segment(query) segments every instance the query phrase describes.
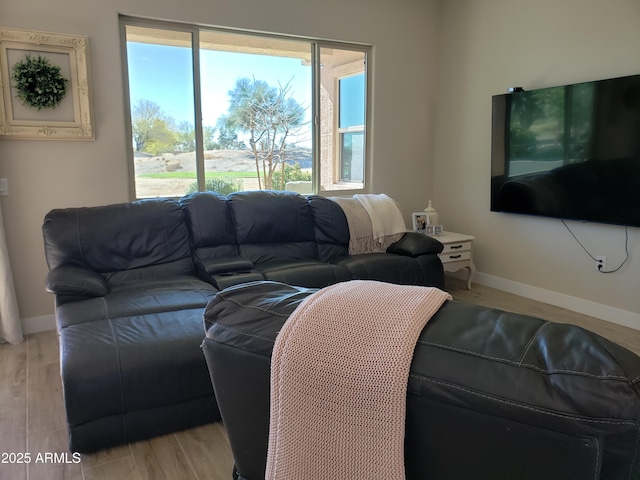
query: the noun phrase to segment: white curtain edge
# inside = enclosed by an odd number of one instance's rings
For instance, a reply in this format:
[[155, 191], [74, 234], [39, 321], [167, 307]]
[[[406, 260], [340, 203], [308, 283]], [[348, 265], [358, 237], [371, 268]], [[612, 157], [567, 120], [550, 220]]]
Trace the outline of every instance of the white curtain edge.
[[2, 210], [0, 207], [0, 339], [3, 339], [12, 344], [16, 344], [21, 343], [24, 339], [13, 279], [4, 229], [4, 224], [2, 214]]

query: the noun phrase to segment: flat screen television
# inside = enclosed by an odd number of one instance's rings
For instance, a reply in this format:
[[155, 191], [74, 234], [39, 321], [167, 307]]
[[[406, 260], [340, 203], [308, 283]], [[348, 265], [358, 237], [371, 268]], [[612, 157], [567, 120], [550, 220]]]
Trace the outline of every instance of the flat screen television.
[[640, 75], [623, 77], [527, 91], [516, 89], [512, 93], [492, 96], [491, 211], [534, 215], [565, 219], [640, 227]]

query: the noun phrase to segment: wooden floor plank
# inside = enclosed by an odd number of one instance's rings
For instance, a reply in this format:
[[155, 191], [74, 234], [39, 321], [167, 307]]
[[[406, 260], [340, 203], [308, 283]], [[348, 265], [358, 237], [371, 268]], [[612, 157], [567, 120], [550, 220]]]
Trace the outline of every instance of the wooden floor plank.
[[174, 434], [170, 434], [151, 439], [147, 441], [136, 442], [130, 445], [142, 480], [190, 480], [195, 478], [195, 474], [187, 457], [177, 440]]
[[53, 430], [49, 430], [42, 434], [37, 434], [29, 435], [29, 448], [31, 455], [32, 461], [29, 466], [29, 479], [46, 480], [82, 480], [83, 478], [79, 455], [73, 455], [68, 449], [68, 439], [66, 426]]
[[0, 465], [0, 479], [5, 480], [27, 480], [27, 464], [15, 464], [6, 464]]
[[0, 344], [0, 454], [13, 454], [14, 458], [7, 458], [11, 463], [0, 463], [0, 479], [15, 480], [25, 480], [27, 476], [27, 463], [12, 463], [18, 458], [14, 455], [22, 455], [28, 452], [26, 429], [27, 417], [27, 344], [24, 342], [18, 345]]
[[91, 468], [83, 468], [84, 480], [142, 480], [134, 458], [131, 454], [130, 456], [123, 457], [107, 463], [103, 463]]
[[18, 345], [0, 344], [0, 412], [7, 410], [11, 412], [15, 412], [19, 405], [23, 403], [23, 410], [26, 409], [26, 392], [27, 370], [27, 351], [26, 342]]
[[28, 437], [46, 434], [51, 431], [66, 427], [66, 416], [64, 412], [63, 396], [58, 363], [29, 365], [28, 394]]
[[16, 462], [20, 459], [15, 455], [22, 455], [28, 452], [26, 432], [26, 409], [16, 410], [15, 414], [7, 409], [2, 409], [0, 413], [0, 454], [14, 455], [13, 458], [7, 457], [5, 460], [9, 462], [0, 464], [0, 479], [5, 480], [26, 480], [27, 476], [27, 464]]
[[35, 366], [44, 365], [52, 363], [59, 363], [59, 353], [57, 331], [53, 330], [38, 333], [30, 336], [27, 343], [29, 360], [31, 366]]
[[185, 452], [198, 480], [227, 480], [231, 478], [233, 467], [233, 460], [228, 439], [221, 423], [218, 422], [175, 433], [176, 437]]
[[123, 445], [121, 446], [113, 447], [89, 454], [82, 454], [82, 462], [83, 468], [93, 468], [108, 463], [128, 457], [133, 457], [130, 445]]

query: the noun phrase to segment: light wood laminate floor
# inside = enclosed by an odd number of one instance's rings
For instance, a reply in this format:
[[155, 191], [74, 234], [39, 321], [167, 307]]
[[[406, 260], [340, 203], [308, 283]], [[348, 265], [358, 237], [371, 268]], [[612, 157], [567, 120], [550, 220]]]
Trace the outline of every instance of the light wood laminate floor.
[[[0, 480], [230, 480], [233, 460], [224, 428], [220, 423], [212, 424], [88, 455], [82, 455], [80, 463], [72, 463], [74, 459], [67, 449], [67, 436], [59, 373], [58, 345], [56, 333], [52, 331], [28, 335], [21, 345], [0, 344], [0, 454], [12, 454], [31, 453], [31, 464], [0, 464]], [[456, 299], [504, 310], [527, 314], [554, 321], [575, 324], [591, 330], [640, 354], [640, 331], [631, 329], [475, 284], [471, 290], [465, 289], [465, 282], [452, 277], [447, 277], [447, 288]], [[70, 463], [51, 463], [35, 462], [39, 454], [44, 461], [46, 453], [66, 453]]]

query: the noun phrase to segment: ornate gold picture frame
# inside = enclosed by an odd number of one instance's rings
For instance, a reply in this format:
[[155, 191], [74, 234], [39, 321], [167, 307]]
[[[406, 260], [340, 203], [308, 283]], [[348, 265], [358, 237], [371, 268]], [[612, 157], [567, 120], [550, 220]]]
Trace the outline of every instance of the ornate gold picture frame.
[[[93, 140], [95, 137], [92, 125], [89, 50], [88, 37], [64, 35], [53, 33], [0, 28], [0, 138], [29, 139]], [[43, 101], [38, 96], [42, 89], [27, 85], [31, 90], [26, 91], [27, 76], [24, 72], [29, 68], [44, 69], [46, 73], [53, 73], [57, 80], [64, 85], [64, 91], [53, 89], [56, 93]], [[18, 75], [25, 75], [22, 79]]]

